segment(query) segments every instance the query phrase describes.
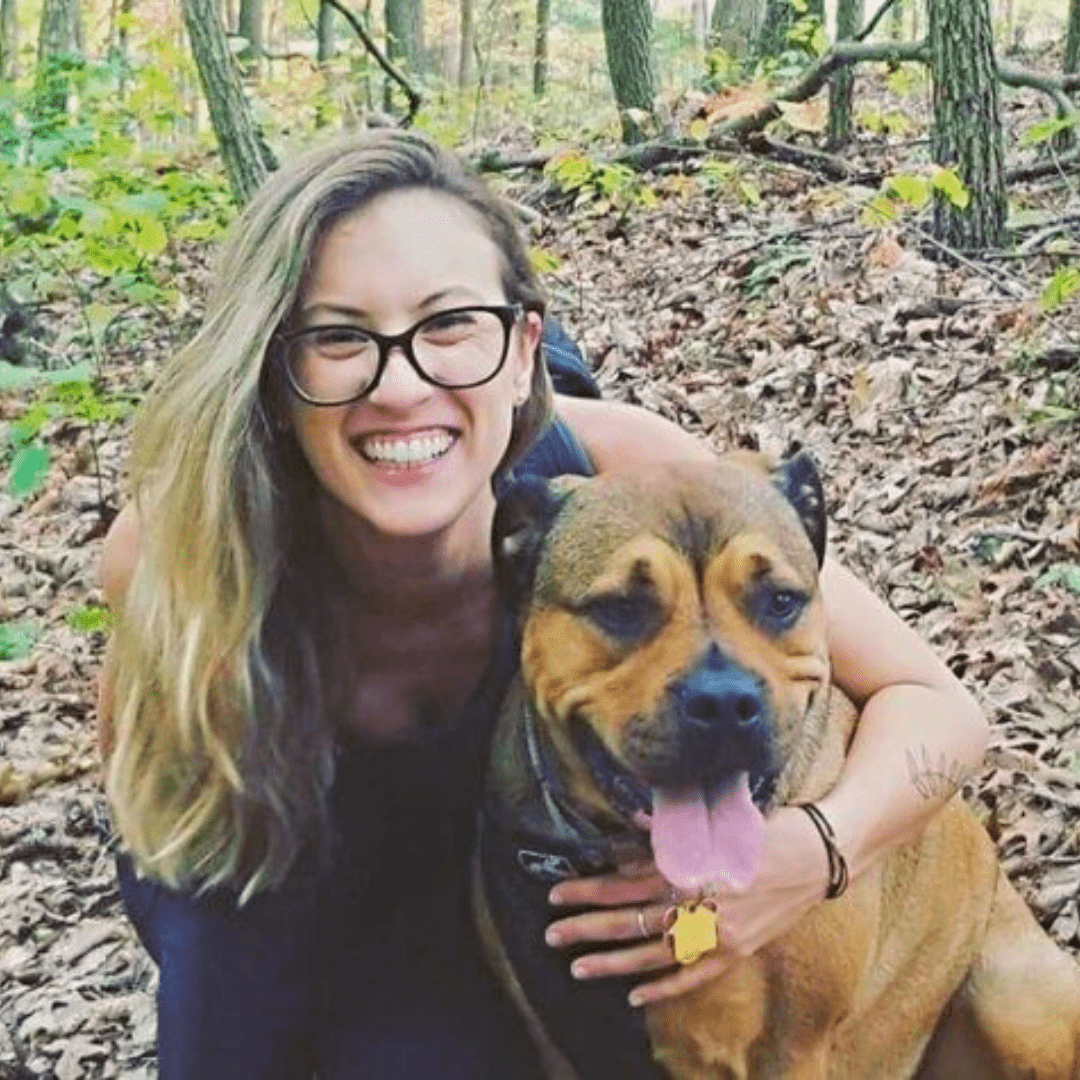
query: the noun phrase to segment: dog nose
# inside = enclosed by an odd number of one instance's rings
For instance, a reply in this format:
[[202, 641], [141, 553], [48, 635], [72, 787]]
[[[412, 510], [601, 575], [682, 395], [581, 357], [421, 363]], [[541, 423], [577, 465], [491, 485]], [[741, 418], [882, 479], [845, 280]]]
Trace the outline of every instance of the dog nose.
[[735, 729], [752, 727], [762, 719], [766, 710], [766, 703], [758, 679], [722, 655], [714, 644], [710, 649], [703, 664], [677, 682], [671, 689], [686, 722], [702, 728], [724, 728]]

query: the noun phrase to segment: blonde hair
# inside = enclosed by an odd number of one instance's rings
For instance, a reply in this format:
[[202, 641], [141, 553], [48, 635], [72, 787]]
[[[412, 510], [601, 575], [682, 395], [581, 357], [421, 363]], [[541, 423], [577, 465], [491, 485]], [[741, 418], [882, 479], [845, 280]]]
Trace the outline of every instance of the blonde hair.
[[[273, 360], [275, 333], [289, 322], [317, 243], [333, 225], [383, 193], [414, 187], [442, 191], [469, 205], [502, 254], [506, 299], [543, 314], [544, 299], [511, 211], [450, 153], [416, 133], [383, 132], [339, 138], [313, 149], [271, 177], [235, 222], [219, 262], [202, 328], [163, 371], [138, 413], [129, 480], [140, 518], [140, 555], [112, 644], [113, 743], [106, 769], [106, 787], [116, 828], [140, 870], [176, 887], [236, 887], [242, 899], [284, 880], [299, 858], [326, 839], [326, 797], [332, 779], [334, 737], [324, 676], [319, 604], [310, 602], [311, 541], [308, 531], [315, 482], [295, 445], [274, 425], [275, 396], [283, 393]], [[550, 419], [552, 385], [538, 354], [529, 400], [517, 411], [501, 470], [516, 461]]]

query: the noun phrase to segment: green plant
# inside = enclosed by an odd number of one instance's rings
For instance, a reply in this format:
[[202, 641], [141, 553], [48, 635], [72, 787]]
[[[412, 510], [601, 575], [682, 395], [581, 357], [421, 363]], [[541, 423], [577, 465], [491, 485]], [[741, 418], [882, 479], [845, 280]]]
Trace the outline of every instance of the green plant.
[[736, 163], [710, 158], [703, 162], [698, 174], [707, 190], [732, 190], [746, 205], [757, 206], [761, 201], [761, 196], [757, 187], [744, 176], [742, 168]]
[[1041, 295], [1041, 305], [1044, 311], [1050, 312], [1055, 310], [1080, 290], [1080, 266], [1068, 265], [1058, 269], [1045, 286]]
[[23, 659], [30, 654], [39, 636], [40, 632], [36, 624], [28, 620], [10, 620], [0, 622], [0, 661], [9, 661]]
[[892, 223], [904, 212], [924, 209], [935, 194], [947, 199], [954, 205], [962, 209], [970, 203], [970, 194], [957, 174], [952, 169], [938, 168], [928, 176], [913, 174], [899, 174], [888, 177], [883, 181], [881, 190], [866, 202], [863, 212], [863, 222], [873, 227]]
[[97, 456], [97, 427], [119, 422], [129, 414], [132, 408], [131, 400], [122, 396], [102, 394], [96, 380], [87, 377], [71, 378], [55, 378], [8, 428], [2, 453], [8, 457], [7, 490], [17, 498], [25, 498], [37, 493], [47, 479], [51, 458], [49, 446], [41, 437], [42, 430], [49, 421], [65, 418], [82, 422], [90, 428], [90, 441], [100, 488], [101, 474]]
[[653, 207], [659, 202], [657, 194], [633, 169], [620, 163], [597, 162], [578, 150], [567, 150], [553, 156], [545, 167], [545, 172], [563, 191], [574, 195], [576, 204], [588, 207], [598, 215], [614, 208], [625, 213], [631, 206]]
[[87, 604], [67, 612], [66, 619], [67, 625], [77, 632], [88, 634], [102, 632], [108, 632], [112, 626], [112, 619], [109, 609], [101, 605]]

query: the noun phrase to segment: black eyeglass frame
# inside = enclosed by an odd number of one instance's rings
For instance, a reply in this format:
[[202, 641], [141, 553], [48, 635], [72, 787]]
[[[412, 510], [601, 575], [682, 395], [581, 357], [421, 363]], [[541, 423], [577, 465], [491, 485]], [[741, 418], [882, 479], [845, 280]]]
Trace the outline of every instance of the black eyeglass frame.
[[[388, 363], [390, 351], [395, 346], [399, 347], [409, 364], [422, 380], [441, 389], [456, 390], [471, 389], [486, 384], [495, 378], [504, 367], [508, 355], [512, 330], [518, 319], [527, 310], [521, 302], [502, 305], [466, 305], [435, 311], [398, 335], [388, 335], [351, 324], [322, 324], [274, 335], [274, 339], [284, 347], [280, 358], [288, 384], [293, 393], [306, 403], [315, 406], [335, 407], [359, 401], [373, 392], [379, 384]], [[449, 383], [433, 377], [424, 371], [413, 351], [413, 340], [417, 332], [431, 321], [464, 312], [486, 312], [497, 316], [502, 324], [504, 333], [503, 348], [498, 362], [490, 374], [481, 379], [465, 383]], [[330, 401], [312, 398], [297, 382], [288, 359], [287, 351], [306, 336], [333, 330], [360, 331], [374, 342], [378, 350], [378, 360], [370, 383], [360, 392], [343, 399]]]

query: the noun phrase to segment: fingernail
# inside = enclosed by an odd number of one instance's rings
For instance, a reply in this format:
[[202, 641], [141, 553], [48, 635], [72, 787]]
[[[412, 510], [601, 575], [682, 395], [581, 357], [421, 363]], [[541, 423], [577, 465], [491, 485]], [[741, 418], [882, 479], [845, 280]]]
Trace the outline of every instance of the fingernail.
[[635, 990], [628, 995], [628, 1001], [631, 1007], [640, 1007], [646, 1003], [646, 997], [641, 991]]
[[586, 965], [580, 962], [575, 962], [571, 967], [571, 973], [574, 978], [580, 980], [586, 978], [588, 973], [588, 970]]
[[550, 927], [545, 933], [545, 941], [550, 946], [556, 946], [560, 944], [562, 940], [559, 931], [553, 927]]
[[548, 899], [550, 904], [557, 905], [562, 904], [562, 895], [558, 887], [554, 887], [549, 893]]

